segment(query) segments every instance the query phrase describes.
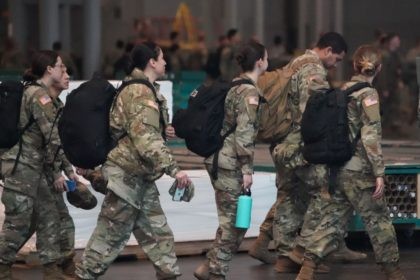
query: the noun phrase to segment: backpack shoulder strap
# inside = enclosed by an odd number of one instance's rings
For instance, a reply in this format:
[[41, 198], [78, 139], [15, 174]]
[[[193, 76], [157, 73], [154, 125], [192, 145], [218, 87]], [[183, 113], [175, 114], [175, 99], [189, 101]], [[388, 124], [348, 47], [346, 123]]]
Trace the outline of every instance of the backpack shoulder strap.
[[346, 89], [345, 90], [345, 94], [348, 96], [353, 93], [360, 90], [365, 88], [372, 87], [368, 82], [357, 82], [357, 83]]
[[[218, 162], [220, 150], [222, 149], [223, 145], [223, 143], [214, 154], [212, 165], [212, 168], [210, 172], [211, 177], [215, 180], [217, 180], [218, 176]], [[244, 84], [254, 85], [250, 80], [246, 79], [242, 79], [231, 82], [230, 87], [231, 88]], [[235, 123], [223, 136], [222, 134], [221, 142], [224, 143], [225, 139], [236, 130], [236, 125]]]
[[124, 81], [121, 85], [119, 89], [119, 93], [124, 88], [127, 86], [134, 84], [141, 84], [145, 85], [152, 90], [152, 91], [156, 98], [156, 94], [157, 96], [156, 90], [152, 83], [145, 79], [131, 79], [133, 80]]
[[[159, 108], [162, 104], [162, 103], [157, 97], [157, 93], [155, 88], [151, 82], [145, 79], [130, 79], [132, 80], [125, 81], [122, 83], [118, 90], [117, 94], [114, 99], [111, 109], [113, 108], [116, 100], [121, 91], [127, 86], [134, 84], [142, 84], [147, 86], [153, 93], [155, 100], [159, 106]], [[163, 128], [165, 127], [165, 123], [164, 118], [162, 111], [163, 110], [159, 110], [159, 116], [160, 122]], [[163, 131], [162, 135], [165, 140], [166, 140], [166, 136], [165, 131]], [[120, 138], [120, 139], [126, 136], [127, 134], [128, 133], [124, 133]]]
[[230, 86], [232, 87], [230, 88], [244, 84], [254, 85], [250, 80], [246, 79], [241, 79], [239, 80], [238, 80], [231, 82]]

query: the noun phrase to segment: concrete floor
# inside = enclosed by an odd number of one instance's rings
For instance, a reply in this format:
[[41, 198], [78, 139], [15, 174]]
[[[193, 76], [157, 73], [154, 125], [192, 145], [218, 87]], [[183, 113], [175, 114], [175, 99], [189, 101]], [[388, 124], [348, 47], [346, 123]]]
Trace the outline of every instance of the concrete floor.
[[[355, 238], [351, 238], [348, 242], [351, 247], [368, 253], [369, 258], [365, 263], [351, 264], [331, 264], [332, 271], [328, 274], [318, 276], [316, 280], [380, 280], [385, 279], [379, 268], [374, 262], [373, 255], [368, 239], [364, 236]], [[279, 274], [274, 271], [272, 265], [263, 265], [242, 252], [234, 257], [228, 277], [228, 279], [237, 280], [295, 280], [296, 274]], [[106, 280], [146, 280], [155, 279], [154, 275], [154, 271], [151, 263], [145, 260], [136, 260], [132, 258], [120, 258], [115, 262], [101, 279]], [[417, 232], [409, 239], [402, 234], [399, 235], [399, 243], [401, 258], [401, 267], [405, 275], [408, 280], [415, 280], [420, 279], [420, 232]], [[179, 257], [179, 264], [183, 274], [178, 280], [191, 280], [195, 279], [192, 274], [195, 268], [204, 260], [204, 256]], [[13, 270], [14, 275], [20, 279], [29, 280], [42, 279], [40, 267], [32, 267], [16, 264]]]

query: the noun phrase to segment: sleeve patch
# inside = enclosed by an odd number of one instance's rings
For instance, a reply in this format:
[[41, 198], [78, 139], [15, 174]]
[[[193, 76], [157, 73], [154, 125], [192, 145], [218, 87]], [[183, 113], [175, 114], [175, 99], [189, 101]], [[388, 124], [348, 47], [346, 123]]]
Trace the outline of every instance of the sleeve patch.
[[378, 99], [376, 97], [372, 96], [369, 97], [363, 100], [365, 107], [369, 107], [378, 103]]
[[39, 100], [42, 105], [45, 105], [53, 101], [51, 100], [50, 96], [46, 95], [44, 95], [40, 97]]
[[248, 98], [248, 103], [251, 105], [258, 105], [259, 103], [258, 97], [252, 96]]

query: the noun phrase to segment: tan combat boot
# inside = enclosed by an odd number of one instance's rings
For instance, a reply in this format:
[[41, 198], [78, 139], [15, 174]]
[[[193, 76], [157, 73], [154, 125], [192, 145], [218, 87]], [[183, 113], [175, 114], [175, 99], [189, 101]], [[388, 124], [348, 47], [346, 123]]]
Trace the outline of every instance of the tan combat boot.
[[64, 280], [66, 279], [62, 271], [57, 265], [54, 261], [53, 263], [45, 264], [43, 266], [43, 280]]
[[363, 261], [367, 259], [367, 254], [355, 251], [352, 250], [348, 248], [346, 244], [343, 242], [337, 250], [328, 256], [328, 260], [334, 262], [359, 262]]
[[289, 254], [289, 258], [297, 264], [301, 265], [303, 264], [305, 249], [302, 247], [298, 245], [293, 248], [293, 249]]
[[[302, 265], [304, 260], [304, 254], [305, 250], [304, 248], [300, 246], [296, 246], [289, 254], [289, 258], [294, 262], [297, 264]], [[330, 272], [330, 267], [325, 264], [322, 263], [318, 265], [315, 271], [316, 273], [325, 274]]]
[[399, 267], [398, 264], [394, 263], [389, 263], [387, 264], [382, 264], [382, 269], [386, 275], [387, 279], [388, 280], [406, 280], [406, 279], [402, 273], [402, 272]]
[[73, 258], [74, 255], [71, 255], [70, 257], [64, 258], [60, 266], [65, 276], [72, 277], [76, 277], [75, 271], [76, 267]]
[[297, 276], [296, 280], [312, 280], [316, 279], [314, 277], [316, 266], [316, 265], [313, 260], [305, 258], [305, 259], [301, 268], [298, 275]]
[[276, 264], [275, 262], [274, 270], [279, 273], [296, 273], [299, 271], [300, 265], [296, 263], [287, 257], [285, 256], [279, 256], [277, 259]]
[[209, 261], [207, 260], [201, 264], [194, 272], [194, 275], [197, 279], [202, 280], [208, 280], [209, 278]]
[[261, 231], [258, 237], [248, 252], [249, 255], [254, 258], [266, 264], [274, 264], [276, 261], [276, 255], [268, 250], [269, 243], [271, 240], [270, 236], [265, 232]]

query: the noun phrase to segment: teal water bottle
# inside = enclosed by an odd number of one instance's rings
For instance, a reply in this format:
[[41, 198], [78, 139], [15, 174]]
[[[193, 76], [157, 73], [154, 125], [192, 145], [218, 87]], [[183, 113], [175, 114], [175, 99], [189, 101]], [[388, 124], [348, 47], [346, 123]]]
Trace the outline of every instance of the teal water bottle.
[[251, 193], [250, 189], [245, 189], [239, 197], [238, 201], [236, 219], [235, 227], [244, 229], [248, 229], [250, 226], [251, 218], [252, 204], [252, 200]]

